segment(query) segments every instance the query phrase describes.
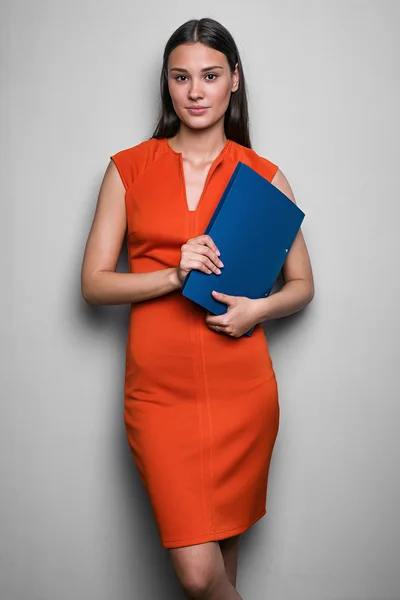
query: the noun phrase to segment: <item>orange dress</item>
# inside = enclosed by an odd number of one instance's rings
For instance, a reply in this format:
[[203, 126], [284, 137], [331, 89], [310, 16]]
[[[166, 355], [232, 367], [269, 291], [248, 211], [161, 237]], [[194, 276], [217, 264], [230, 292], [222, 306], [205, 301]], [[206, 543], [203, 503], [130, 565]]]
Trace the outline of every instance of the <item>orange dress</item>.
[[[209, 329], [205, 322], [205, 310], [189, 300], [177, 290], [160, 297], [132, 304], [126, 350], [124, 418], [129, 445], [143, 485], [149, 497], [162, 546], [172, 548], [227, 538], [244, 532], [265, 514], [269, 466], [279, 426], [279, 408], [277, 383], [266, 339], [261, 325], [256, 325], [252, 335], [233, 338]], [[187, 240], [203, 233], [238, 161], [245, 163], [271, 181], [278, 167], [251, 149], [229, 140], [211, 165], [196, 211], [189, 210], [186, 199], [182, 154], [172, 149], [166, 138], [152, 138], [111, 155], [126, 189], [127, 238], [130, 272], [140, 273], [175, 267], [179, 264], [181, 247]]]

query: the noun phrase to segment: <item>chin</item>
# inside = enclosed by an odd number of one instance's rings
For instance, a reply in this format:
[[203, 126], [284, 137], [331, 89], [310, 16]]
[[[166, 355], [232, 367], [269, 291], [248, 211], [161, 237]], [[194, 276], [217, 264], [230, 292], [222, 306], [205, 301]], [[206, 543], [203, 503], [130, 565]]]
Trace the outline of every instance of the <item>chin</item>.
[[213, 124], [213, 122], [202, 122], [204, 123], [196, 122], [187, 122], [189, 123], [185, 123], [187, 127], [196, 130], [201, 130], [210, 128]]
[[217, 123], [219, 119], [202, 118], [202, 116], [191, 116], [189, 119], [186, 114], [184, 119], [180, 118], [181, 122], [187, 127], [196, 130], [208, 129]]

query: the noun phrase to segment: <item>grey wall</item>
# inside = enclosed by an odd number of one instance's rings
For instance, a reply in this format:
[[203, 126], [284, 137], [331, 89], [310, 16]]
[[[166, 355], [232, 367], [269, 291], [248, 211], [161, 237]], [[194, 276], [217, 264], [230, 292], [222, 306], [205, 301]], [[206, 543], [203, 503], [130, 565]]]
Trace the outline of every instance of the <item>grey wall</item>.
[[123, 377], [128, 307], [89, 308], [80, 297], [80, 266], [99, 188], [110, 154], [148, 138], [155, 123], [159, 72], [164, 44], [174, 29], [188, 19], [211, 15], [226, 25], [239, 44], [249, 87], [252, 137], [255, 150], [279, 165], [291, 184], [299, 205], [307, 214], [303, 229], [314, 267], [316, 295], [312, 304], [300, 313], [265, 326], [280, 389], [281, 422], [270, 471], [267, 516], [242, 537], [238, 587], [245, 600], [384, 600], [400, 598], [399, 468], [398, 279], [399, 163], [399, 3], [395, 1], [232, 1], [205, 1], [199, 11], [188, 2], [6, 0], [1, 3], [1, 265], [2, 269], [0, 462], [1, 474], [0, 600], [137, 600], [182, 598], [165, 550], [160, 547], [150, 509], [127, 445], [123, 422]]

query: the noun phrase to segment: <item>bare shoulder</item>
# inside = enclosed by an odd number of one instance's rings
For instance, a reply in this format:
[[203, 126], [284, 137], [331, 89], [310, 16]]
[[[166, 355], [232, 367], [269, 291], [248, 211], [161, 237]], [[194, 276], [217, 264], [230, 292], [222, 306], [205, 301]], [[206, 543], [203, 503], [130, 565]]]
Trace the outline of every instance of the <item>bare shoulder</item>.
[[280, 168], [279, 167], [271, 182], [274, 185], [288, 197], [296, 204], [296, 202], [293, 191], [290, 185], [288, 180]]
[[103, 197], [105, 192], [112, 190], [124, 196], [125, 192], [126, 185], [124, 179], [121, 175], [121, 172], [113, 158], [110, 158], [109, 162], [104, 173], [104, 174], [100, 189], [99, 196]]

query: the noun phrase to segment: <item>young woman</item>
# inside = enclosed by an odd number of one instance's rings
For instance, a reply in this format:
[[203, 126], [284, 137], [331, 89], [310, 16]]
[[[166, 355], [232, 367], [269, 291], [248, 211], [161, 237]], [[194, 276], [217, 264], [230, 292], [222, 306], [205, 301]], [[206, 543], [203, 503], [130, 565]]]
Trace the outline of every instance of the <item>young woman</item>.
[[[161, 78], [162, 111], [152, 138], [114, 154], [105, 172], [83, 262], [81, 290], [86, 301], [95, 304], [131, 304], [126, 360], [124, 415], [129, 446], [152, 507], [162, 545], [169, 550], [174, 570], [188, 598], [239, 600], [236, 584], [239, 536], [265, 514], [268, 472], [279, 423], [279, 405], [276, 379], [261, 321], [296, 313], [311, 301], [314, 293], [312, 270], [301, 230], [298, 234], [283, 266], [284, 286], [274, 295], [254, 300], [215, 292], [215, 298], [227, 305], [227, 312], [221, 316], [211, 315], [181, 295], [181, 284], [191, 269], [220, 274], [224, 258], [210, 237], [202, 234], [238, 161], [248, 164], [295, 201], [288, 181], [277, 166], [251, 149], [244, 75], [238, 50], [230, 33], [216, 21], [206, 18], [186, 22], [173, 33], [165, 47]], [[116, 266], [126, 230], [131, 273], [115, 273]], [[255, 325], [251, 337], [242, 335]]]

